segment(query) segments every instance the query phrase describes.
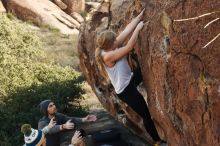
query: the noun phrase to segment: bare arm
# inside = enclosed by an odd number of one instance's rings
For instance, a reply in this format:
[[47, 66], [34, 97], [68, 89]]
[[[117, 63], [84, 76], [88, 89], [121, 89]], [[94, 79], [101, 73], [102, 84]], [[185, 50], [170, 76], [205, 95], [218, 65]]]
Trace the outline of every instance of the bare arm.
[[122, 45], [122, 44], [125, 40], [135, 28], [142, 18], [143, 16], [143, 14], [145, 10], [144, 8], [139, 15], [131, 21], [121, 33], [117, 36], [116, 40], [116, 44], [115, 44], [117, 47]]
[[144, 24], [143, 23], [142, 21], [141, 21], [136, 28], [133, 33], [127, 44], [125, 46], [118, 49], [113, 50], [106, 53], [103, 58], [105, 63], [110, 67], [114, 65], [115, 61], [116, 61], [122, 58], [128, 54], [133, 48], [135, 44], [138, 37], [139, 32], [142, 28]]

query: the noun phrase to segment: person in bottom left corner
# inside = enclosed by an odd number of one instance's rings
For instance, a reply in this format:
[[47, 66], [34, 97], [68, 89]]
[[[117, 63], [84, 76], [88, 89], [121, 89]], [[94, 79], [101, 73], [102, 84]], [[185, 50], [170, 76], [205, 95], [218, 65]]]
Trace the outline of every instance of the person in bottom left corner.
[[46, 126], [41, 130], [33, 129], [30, 124], [23, 124], [21, 127], [21, 131], [24, 135], [24, 139], [25, 143], [23, 146], [46, 146], [46, 140], [45, 136], [49, 131], [56, 123], [54, 120], [54, 118], [52, 118], [47, 126]]
[[49, 122], [53, 117], [56, 122], [56, 125], [50, 129], [47, 135], [46, 136], [47, 139], [46, 144], [48, 146], [60, 146], [65, 140], [65, 132], [67, 132], [69, 130], [77, 130], [76, 127], [79, 124], [87, 122], [95, 122], [97, 119], [98, 118], [94, 115], [87, 115], [87, 116], [82, 118], [78, 117], [71, 117], [64, 114], [58, 112], [56, 106], [54, 102], [48, 99], [46, 100], [44, 100], [39, 104], [40, 110], [44, 116], [39, 120], [38, 125], [38, 129], [43, 129], [47, 124], [48, 126]]

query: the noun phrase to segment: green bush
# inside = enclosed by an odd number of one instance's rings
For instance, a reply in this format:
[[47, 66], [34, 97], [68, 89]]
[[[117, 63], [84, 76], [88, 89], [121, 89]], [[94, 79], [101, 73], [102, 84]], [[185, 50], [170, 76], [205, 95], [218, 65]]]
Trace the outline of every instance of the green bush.
[[0, 14], [0, 87], [0, 146], [17, 146], [23, 144], [23, 136], [20, 131], [20, 126], [25, 123], [30, 123], [32, 127], [37, 128], [37, 123], [41, 116], [38, 106], [40, 102], [45, 99], [52, 99], [58, 106], [60, 112], [71, 114], [72, 113], [81, 108], [71, 104], [78, 101], [83, 93], [84, 92], [81, 87], [83, 80], [81, 75], [69, 67], [64, 68], [57, 65], [53, 65], [52, 61], [47, 59], [38, 37], [34, 33], [30, 31], [26, 25], [21, 23], [16, 20], [10, 20], [6, 15]]

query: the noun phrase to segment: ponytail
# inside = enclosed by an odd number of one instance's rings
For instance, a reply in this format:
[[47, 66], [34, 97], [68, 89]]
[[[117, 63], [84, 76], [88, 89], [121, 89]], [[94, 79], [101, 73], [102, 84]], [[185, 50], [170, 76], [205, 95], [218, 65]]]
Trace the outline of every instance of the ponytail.
[[105, 69], [104, 62], [102, 56], [101, 52], [102, 54], [102, 49], [99, 47], [97, 47], [95, 53], [95, 59], [98, 66], [98, 68], [100, 71], [100, 72], [104, 79], [103, 82], [104, 84], [108, 84], [109, 82], [109, 78], [107, 73]]
[[102, 49], [106, 50], [110, 48], [113, 44], [116, 38], [116, 34], [114, 32], [110, 31], [106, 31], [102, 32], [99, 36], [98, 34], [97, 43], [97, 47], [95, 53], [95, 58], [99, 69], [101, 74], [104, 79], [103, 83], [106, 84], [108, 84], [110, 81], [107, 73], [105, 69], [105, 65], [102, 55]]

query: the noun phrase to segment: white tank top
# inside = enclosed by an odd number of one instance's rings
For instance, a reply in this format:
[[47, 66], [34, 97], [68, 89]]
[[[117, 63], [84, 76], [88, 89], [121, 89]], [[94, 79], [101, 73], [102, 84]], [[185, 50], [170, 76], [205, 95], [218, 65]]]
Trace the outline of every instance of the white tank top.
[[[114, 88], [116, 93], [119, 94], [127, 87], [130, 82], [131, 79], [133, 75], [133, 73], [132, 73], [126, 57], [123, 57], [123, 58], [117, 61], [113, 67], [107, 67], [105, 64], [105, 68], [109, 77]], [[105, 52], [103, 51], [103, 53], [107, 53]]]

